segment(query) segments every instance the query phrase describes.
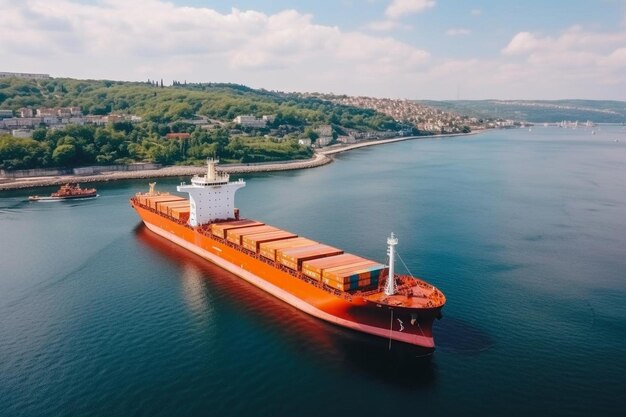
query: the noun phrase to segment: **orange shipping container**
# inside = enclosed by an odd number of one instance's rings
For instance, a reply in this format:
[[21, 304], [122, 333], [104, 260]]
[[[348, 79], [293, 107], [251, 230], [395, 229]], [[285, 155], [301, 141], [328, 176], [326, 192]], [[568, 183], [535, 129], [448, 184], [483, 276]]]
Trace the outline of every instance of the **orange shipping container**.
[[137, 196], [136, 197], [137, 201], [142, 205], [146, 205], [147, 197], [146, 195], [139, 195]]
[[190, 204], [189, 200], [184, 199], [182, 200], [171, 201], [161, 202], [158, 204], [161, 206], [173, 207], [180, 206], [190, 206]]
[[180, 220], [185, 222], [189, 220], [190, 211], [189, 208], [183, 208], [177, 209], [179, 208], [175, 208], [170, 210], [170, 215], [175, 218], [175, 219]]
[[184, 212], [180, 213], [173, 213], [172, 216], [174, 218], [177, 220], [179, 220], [182, 222], [188, 222], [189, 220], [189, 212]]
[[276, 241], [297, 237], [297, 235], [285, 231], [279, 230], [277, 231], [243, 236], [243, 247], [254, 252], [258, 253], [260, 244], [265, 242]]
[[259, 254], [264, 257], [271, 260], [276, 261], [276, 255], [278, 250], [286, 248], [294, 248], [314, 245], [319, 243], [303, 237], [296, 237], [298, 238], [287, 239], [275, 242], [264, 242], [259, 245]]
[[242, 237], [245, 235], [255, 234], [274, 231], [280, 230], [272, 226], [263, 225], [261, 226], [254, 226], [242, 228], [232, 229], [227, 231], [226, 235], [228, 241], [235, 244], [240, 245], [242, 244]]
[[306, 275], [319, 281], [322, 277], [323, 270], [330, 268], [342, 266], [348, 266], [359, 262], [366, 261], [366, 259], [352, 254], [343, 253], [345, 254], [306, 261], [302, 263], [302, 272]]
[[173, 201], [179, 201], [184, 199], [181, 197], [171, 195], [169, 196], [160, 196], [148, 197], [147, 200], [147, 205], [151, 208], [156, 210], [156, 205], [158, 202]]
[[299, 248], [285, 249], [279, 250], [277, 256], [279, 263], [293, 270], [300, 270], [303, 261], [319, 258], [342, 254], [343, 251], [327, 245], [321, 244]]
[[171, 214], [171, 210], [174, 209], [189, 209], [191, 204], [187, 201], [179, 201], [181, 202], [175, 201], [177, 202], [170, 202], [160, 203], [159, 206], [162, 212], [164, 210], [168, 213], [166, 214]]
[[377, 281], [387, 266], [374, 262], [364, 264], [356, 265], [346, 268], [328, 269], [323, 272], [323, 278], [340, 283], [352, 283], [366, 279], [373, 279]]
[[161, 201], [156, 203], [157, 211], [164, 214], [169, 215], [170, 206], [171, 207], [176, 205], [180, 206], [182, 204], [188, 206], [189, 206], [189, 203], [184, 200], [176, 200], [174, 201]]
[[176, 196], [172, 196], [170, 199], [166, 200], [158, 200], [154, 203], [158, 209], [160, 206], [171, 204], [177, 204], [183, 202], [183, 203], [189, 201], [185, 199], [186, 198]]
[[244, 219], [240, 220], [230, 221], [211, 224], [211, 231], [214, 235], [222, 238], [226, 238], [226, 232], [229, 230], [238, 228], [263, 225], [264, 223], [259, 222], [253, 220]]

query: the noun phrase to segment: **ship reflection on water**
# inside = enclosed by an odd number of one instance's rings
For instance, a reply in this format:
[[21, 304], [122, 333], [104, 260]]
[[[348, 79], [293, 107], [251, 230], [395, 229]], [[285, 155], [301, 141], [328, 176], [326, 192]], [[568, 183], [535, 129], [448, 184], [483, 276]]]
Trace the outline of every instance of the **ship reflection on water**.
[[[135, 230], [138, 241], [156, 252], [163, 258], [180, 267], [180, 277], [183, 296], [190, 311], [195, 318], [213, 314], [214, 306], [208, 304], [217, 298], [226, 303], [229, 312], [235, 312], [242, 318], [255, 320], [254, 326], [278, 338], [297, 354], [306, 356], [321, 366], [332, 368], [348, 366], [352, 372], [359, 372], [387, 383], [404, 388], [428, 387], [434, 383], [436, 378], [436, 363], [429, 351], [403, 345], [394, 341], [390, 348], [388, 340], [354, 332], [322, 321], [299, 311], [215, 265], [156, 235], [140, 224]], [[206, 291], [211, 292], [211, 297], [207, 296]]]
[[212, 307], [208, 300], [206, 292], [207, 290], [205, 283], [206, 281], [205, 276], [200, 268], [196, 265], [192, 263], [183, 263], [181, 277], [182, 293], [187, 305], [195, 317], [205, 317], [211, 314]]

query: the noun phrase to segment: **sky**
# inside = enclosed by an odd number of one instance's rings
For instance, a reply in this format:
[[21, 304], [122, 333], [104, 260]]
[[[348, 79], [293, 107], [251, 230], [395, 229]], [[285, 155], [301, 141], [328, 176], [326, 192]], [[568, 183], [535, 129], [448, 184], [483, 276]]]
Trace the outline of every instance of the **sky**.
[[409, 99], [563, 99], [570, 98], [626, 100], [626, 0], [322, 0], [226, 1], [188, 0], [0, 0], [0, 71], [48, 73], [55, 77], [143, 81], [149, 79], [197, 82], [232, 82], [270, 90], [329, 93]]

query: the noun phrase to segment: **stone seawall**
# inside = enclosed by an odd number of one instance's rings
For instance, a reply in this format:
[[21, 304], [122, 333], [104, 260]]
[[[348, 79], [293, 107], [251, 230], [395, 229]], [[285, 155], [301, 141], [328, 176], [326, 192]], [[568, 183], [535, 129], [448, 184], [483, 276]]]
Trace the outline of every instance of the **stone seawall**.
[[[0, 190], [7, 190], [59, 185], [70, 182], [90, 183], [95, 182], [104, 182], [128, 179], [145, 179], [165, 177], [187, 177], [197, 174], [202, 174], [206, 172], [206, 167], [200, 166], [169, 166], [164, 168], [129, 171], [104, 171], [91, 175], [62, 175], [50, 177], [36, 177], [9, 179], [0, 183]], [[230, 173], [247, 173], [281, 171], [311, 168], [327, 164], [333, 160], [327, 156], [322, 154], [317, 154], [312, 158], [307, 160], [260, 164], [239, 164], [231, 166], [227, 165], [220, 166], [220, 170]]]

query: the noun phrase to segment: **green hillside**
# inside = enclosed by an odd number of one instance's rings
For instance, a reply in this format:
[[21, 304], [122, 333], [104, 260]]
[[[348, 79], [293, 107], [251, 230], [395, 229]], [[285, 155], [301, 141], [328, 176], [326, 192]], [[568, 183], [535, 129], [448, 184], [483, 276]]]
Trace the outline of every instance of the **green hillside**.
[[585, 121], [590, 120], [596, 123], [626, 123], [626, 102], [620, 101], [590, 100], [477, 100], [438, 101], [425, 100], [417, 102], [446, 111], [455, 112], [481, 118], [496, 118], [526, 121], [537, 123], [544, 122], [559, 122], [564, 120], [575, 121]]
[[[152, 161], [167, 164], [197, 163], [209, 156], [216, 155], [225, 161], [240, 162], [259, 162], [309, 158], [312, 154], [312, 149], [298, 145], [298, 137], [316, 138], [312, 129], [319, 125], [332, 125], [337, 132], [347, 128], [365, 131], [396, 129], [404, 127], [387, 116], [372, 110], [339, 105], [317, 98], [303, 98], [296, 95], [252, 89], [244, 86], [231, 84], [180, 84], [164, 87], [152, 82], [129, 82], [64, 79], [32, 80], [13, 78], [0, 80], [0, 109], [11, 109], [15, 111], [21, 108], [80, 106], [84, 114], [105, 115], [113, 112], [140, 116], [144, 119], [139, 123], [120, 122], [98, 127], [92, 125], [74, 126], [52, 130], [43, 128], [35, 131], [31, 139], [17, 139], [0, 133], [0, 169], [17, 169], [62, 166], [68, 167], [95, 164], [129, 163], [136, 161]], [[232, 123], [234, 117], [245, 114], [276, 116], [266, 128], [242, 129]], [[184, 121], [199, 116], [210, 118], [209, 126], [200, 127]], [[192, 134], [190, 138], [182, 141], [165, 139], [165, 134], [184, 132]]]

